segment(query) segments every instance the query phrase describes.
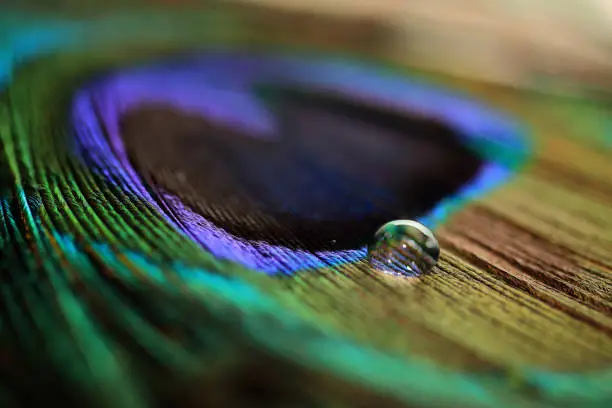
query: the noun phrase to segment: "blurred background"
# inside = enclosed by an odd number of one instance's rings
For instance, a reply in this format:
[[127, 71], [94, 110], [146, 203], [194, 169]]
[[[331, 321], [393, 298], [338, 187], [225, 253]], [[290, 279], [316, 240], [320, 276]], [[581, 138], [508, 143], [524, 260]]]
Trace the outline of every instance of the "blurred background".
[[80, 0], [4, 0], [1, 7], [5, 10], [37, 11], [56, 14], [87, 15], [141, 7], [145, 4], [151, 7], [195, 8], [212, 4], [234, 4], [240, 7], [267, 7], [281, 12], [308, 15], [313, 19], [322, 18], [355, 21], [368, 21], [388, 30], [389, 36], [384, 46], [394, 54], [424, 68], [517, 86], [557, 93], [574, 93], [605, 94], [612, 86], [612, 2], [605, 0], [529, 0], [429, 0], [425, 2], [416, 0], [233, 0], [229, 1], [195, 0], [108, 0], [104, 2]]

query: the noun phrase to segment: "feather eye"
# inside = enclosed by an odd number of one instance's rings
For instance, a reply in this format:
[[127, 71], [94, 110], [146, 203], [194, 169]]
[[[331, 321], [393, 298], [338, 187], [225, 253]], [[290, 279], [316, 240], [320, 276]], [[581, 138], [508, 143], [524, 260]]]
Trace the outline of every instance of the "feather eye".
[[[487, 124], [495, 116], [464, 98], [392, 75], [380, 67], [286, 55], [212, 52], [112, 74], [82, 90], [73, 109], [100, 121], [96, 126], [112, 141], [117, 157], [137, 173], [156, 203], [204, 248], [219, 256], [264, 272], [290, 274], [302, 269], [363, 259], [365, 247], [381, 224], [400, 217], [424, 218], [439, 211], [441, 203], [456, 200], [464, 190], [484, 181], [483, 191], [504, 180], [503, 171], [491, 178], [486, 172], [498, 164], [495, 157], [486, 157], [478, 151], [472, 132], [478, 127], [511, 138], [500, 143], [520, 142], [520, 133], [512, 134], [512, 127], [503, 122]], [[467, 116], [448, 118], [431, 103], [436, 100], [460, 105], [474, 116], [471, 122], [461, 123]], [[394, 95], [386, 90], [402, 88], [404, 93]]]

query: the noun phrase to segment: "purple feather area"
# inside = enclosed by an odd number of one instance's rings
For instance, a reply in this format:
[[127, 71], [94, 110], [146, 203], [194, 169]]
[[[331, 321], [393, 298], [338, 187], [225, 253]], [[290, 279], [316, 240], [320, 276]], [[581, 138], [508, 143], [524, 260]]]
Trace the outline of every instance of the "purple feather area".
[[[73, 128], [78, 150], [87, 155], [89, 164], [109, 179], [121, 184], [137, 196], [148, 201], [178, 229], [217, 257], [241, 263], [245, 266], [269, 274], [284, 274], [358, 261], [366, 255], [365, 245], [335, 250], [332, 244], [326, 250], [311, 250], [237, 236], [183, 203], [181, 199], [163, 188], [151, 189], [134, 167], [125, 147], [121, 127], [121, 119], [130, 112], [148, 105], [165, 106], [192, 116], [200, 117], [215, 125], [261, 141], [275, 142], [281, 136], [279, 118], [254, 91], [260, 85], [299, 87], [334, 93], [353, 100], [360, 100], [398, 112], [415, 113], [436, 119], [457, 130], [467, 146], [485, 146], [485, 151], [524, 152], [525, 148], [519, 127], [509, 118], [461, 95], [372, 65], [347, 60], [316, 58], [298, 55], [259, 54], [215, 51], [161, 63], [124, 69], [92, 82], [76, 93], [73, 106]], [[484, 165], [452, 196], [446, 197], [425, 213], [419, 215], [419, 220], [434, 228], [459, 206], [506, 180], [512, 171], [506, 163], [497, 163], [494, 157], [483, 154]], [[346, 222], [368, 216], [369, 207], [346, 205]]]

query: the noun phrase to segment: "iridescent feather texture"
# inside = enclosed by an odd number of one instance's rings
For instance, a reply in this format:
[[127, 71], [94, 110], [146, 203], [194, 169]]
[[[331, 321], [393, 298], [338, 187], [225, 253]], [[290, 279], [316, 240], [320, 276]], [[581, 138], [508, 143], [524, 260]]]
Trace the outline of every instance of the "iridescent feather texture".
[[[36, 406], [56, 402], [69, 406], [131, 407], [360, 407], [449, 406], [482, 407], [606, 406], [612, 402], [612, 256], [612, 193], [609, 142], [610, 116], [604, 103], [538, 95], [411, 69], [407, 60], [378, 53], [385, 31], [376, 27], [371, 44], [331, 35], [338, 26], [329, 22], [303, 36], [267, 19], [265, 25], [237, 8], [213, 6], [187, 12], [160, 10], [107, 14], [99, 18], [17, 14], [3, 15], [0, 116], [0, 245], [2, 278], [0, 407]], [[417, 219], [435, 231], [443, 251], [431, 273], [409, 279], [371, 269], [364, 250], [380, 225], [402, 216]]]

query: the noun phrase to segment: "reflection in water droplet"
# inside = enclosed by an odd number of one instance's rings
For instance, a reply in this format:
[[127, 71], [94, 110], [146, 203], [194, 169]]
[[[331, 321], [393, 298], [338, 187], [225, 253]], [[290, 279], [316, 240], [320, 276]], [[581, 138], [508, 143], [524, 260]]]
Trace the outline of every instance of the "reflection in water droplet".
[[371, 267], [393, 275], [414, 277], [428, 272], [437, 262], [440, 251], [438, 241], [429, 229], [416, 221], [406, 220], [396, 220], [383, 225], [376, 233], [373, 241], [368, 247], [368, 257]]

